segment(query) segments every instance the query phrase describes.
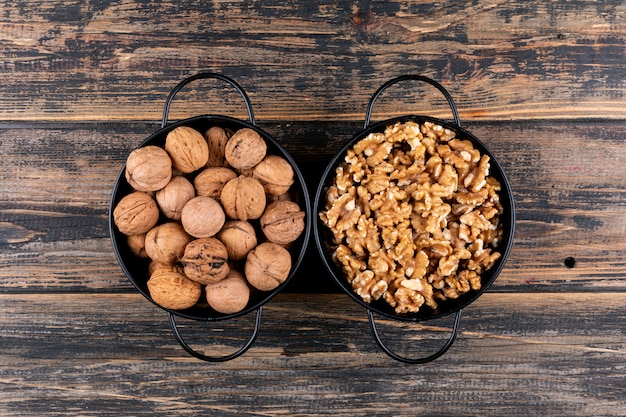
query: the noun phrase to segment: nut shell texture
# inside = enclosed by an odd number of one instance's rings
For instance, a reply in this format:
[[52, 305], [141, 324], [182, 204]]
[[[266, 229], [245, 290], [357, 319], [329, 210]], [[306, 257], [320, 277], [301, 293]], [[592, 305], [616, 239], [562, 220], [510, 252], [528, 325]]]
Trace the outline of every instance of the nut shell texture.
[[266, 204], [266, 197], [264, 189], [261, 183], [252, 177], [240, 176], [226, 183], [222, 190], [220, 199], [225, 212], [232, 219], [244, 220], [257, 219], [263, 214]]
[[294, 172], [292, 167], [288, 161], [281, 157], [276, 155], [267, 155], [260, 163], [255, 166], [252, 176], [263, 184], [266, 192], [271, 195], [280, 195], [286, 193], [294, 182]]
[[114, 221], [121, 233], [128, 235], [136, 235], [145, 233], [155, 226], [159, 217], [159, 210], [157, 204], [151, 196], [143, 192], [135, 191], [122, 198], [116, 206], [113, 213]]
[[125, 170], [125, 177], [127, 181], [135, 190], [147, 192], [160, 190], [168, 184], [172, 176], [172, 162], [166, 151], [157, 146], [148, 145], [144, 147], [138, 148], [132, 151], [127, 158]]
[[304, 219], [305, 215], [296, 202], [286, 201], [277, 201], [268, 205], [260, 220], [260, 223], [264, 234], [272, 242], [285, 245], [295, 241], [301, 234], [305, 227]]
[[208, 145], [202, 134], [191, 127], [185, 126], [178, 126], [167, 134], [165, 145], [165, 149], [171, 158], [174, 168], [184, 173], [190, 173], [205, 166], [208, 160]]
[[226, 166], [227, 162], [225, 158], [225, 150], [227, 142], [232, 135], [232, 131], [227, 130], [219, 126], [213, 126], [206, 131], [204, 136], [207, 142], [209, 150], [209, 157], [207, 163], [207, 167], [215, 167]]
[[145, 245], [146, 254], [153, 260], [165, 264], [172, 264], [181, 259], [184, 253], [186, 245], [193, 239], [186, 233], [181, 225], [175, 222], [169, 222], [157, 226], [152, 229], [146, 234]]
[[189, 180], [181, 176], [175, 176], [164, 188], [158, 191], [155, 196], [157, 202], [164, 215], [169, 218], [175, 220], [180, 220], [182, 209], [187, 202], [192, 198], [195, 197], [195, 192], [194, 187]]
[[151, 298], [158, 304], [165, 308], [175, 310], [180, 310], [192, 307], [197, 303], [201, 296], [201, 285], [189, 279], [183, 274], [178, 272], [165, 270], [159, 270], [153, 274], [147, 283], [148, 288]]
[[242, 128], [233, 134], [226, 145], [225, 150], [225, 157], [228, 163], [233, 167], [237, 169], [248, 169], [253, 167], [259, 163], [266, 155], [267, 150], [267, 146], [265, 142], [257, 132], [249, 128]]
[[215, 284], [206, 285], [206, 299], [208, 304], [215, 310], [224, 314], [231, 314], [236, 313], [244, 309], [249, 302], [250, 294], [250, 289], [247, 282], [241, 273], [233, 270], [229, 272], [226, 278]]
[[259, 245], [248, 254], [245, 266], [245, 274], [246, 278], [251, 285], [261, 291], [269, 291], [275, 289], [286, 280], [291, 269], [291, 257], [289, 251], [276, 243], [266, 242]]
[[226, 246], [228, 253], [230, 259], [237, 260], [244, 259], [251, 249], [252, 250], [257, 244], [257, 239], [254, 227], [249, 222], [237, 220], [231, 220], [226, 222], [224, 226], [217, 236], [220, 241]]
[[209, 167], [199, 173], [194, 180], [194, 186], [198, 195], [201, 196], [208, 196], [218, 200], [220, 199], [221, 192], [225, 184], [232, 179], [237, 178], [237, 174], [230, 169], [223, 167]]
[[181, 262], [183, 264], [185, 275], [189, 278], [201, 284], [210, 284], [218, 282], [224, 278], [230, 272], [230, 268], [228, 264], [228, 254], [225, 246], [217, 238], [204, 238], [191, 241], [187, 246]]
[[220, 204], [215, 200], [210, 197], [202, 196], [197, 196], [187, 202], [183, 208], [181, 214], [181, 222], [186, 232], [197, 238], [202, 238], [211, 237], [218, 233], [225, 222], [225, 213]]

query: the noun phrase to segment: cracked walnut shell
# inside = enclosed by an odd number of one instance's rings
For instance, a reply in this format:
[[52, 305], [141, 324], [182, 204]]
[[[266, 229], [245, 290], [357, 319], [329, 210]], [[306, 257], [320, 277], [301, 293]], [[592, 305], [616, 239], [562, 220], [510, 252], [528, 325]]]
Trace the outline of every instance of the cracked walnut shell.
[[125, 177], [127, 181], [135, 190], [147, 192], [156, 191], [166, 186], [169, 182], [172, 176], [172, 161], [166, 151], [157, 146], [148, 145], [144, 147], [138, 148], [132, 151], [127, 158], [125, 169]]
[[184, 173], [190, 173], [205, 166], [208, 160], [209, 152], [207, 143], [204, 137], [201, 133], [190, 127], [186, 126], [178, 126], [167, 134], [165, 144], [165, 149], [171, 158], [174, 168]]

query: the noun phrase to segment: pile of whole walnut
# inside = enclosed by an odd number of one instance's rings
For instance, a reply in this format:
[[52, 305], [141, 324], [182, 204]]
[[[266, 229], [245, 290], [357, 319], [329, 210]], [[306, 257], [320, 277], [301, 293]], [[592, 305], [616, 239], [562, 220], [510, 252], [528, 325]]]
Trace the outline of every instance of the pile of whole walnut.
[[152, 299], [164, 308], [179, 310], [206, 304], [201, 300], [203, 293], [207, 304], [219, 313], [230, 314], [243, 310], [249, 301], [252, 290], [271, 291], [285, 281], [291, 270], [291, 256], [287, 248], [305, 229], [305, 215], [292, 194], [291, 186], [294, 182], [294, 171], [289, 162], [280, 156], [267, 154], [267, 144], [254, 129], [243, 128], [234, 132], [218, 126], [211, 127], [203, 134], [191, 127], [179, 126], [168, 133], [163, 147], [149, 145], [132, 150], [126, 162], [125, 177], [133, 191], [121, 199], [114, 209], [114, 223], [127, 238], [129, 247], [136, 256], [150, 258], [147, 286]]
[[355, 292], [367, 303], [383, 298], [398, 314], [418, 312], [423, 303], [435, 310], [440, 300], [455, 299], [467, 291], [481, 289], [481, 274], [492, 266], [502, 255], [494, 249], [502, 237], [502, 226], [499, 220], [503, 210], [499, 200], [500, 183], [489, 174], [490, 158], [476, 150], [471, 141], [456, 138], [455, 132], [430, 122], [419, 124], [410, 121], [387, 126], [384, 132], [370, 134], [348, 150], [344, 160], [336, 169], [334, 181], [327, 191], [325, 211], [320, 212], [320, 218], [333, 234], [333, 259], [342, 269]]

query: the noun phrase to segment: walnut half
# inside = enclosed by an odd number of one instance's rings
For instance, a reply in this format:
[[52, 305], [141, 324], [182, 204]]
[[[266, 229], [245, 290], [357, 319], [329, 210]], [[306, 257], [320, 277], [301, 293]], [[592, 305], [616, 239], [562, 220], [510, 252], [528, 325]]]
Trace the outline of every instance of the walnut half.
[[480, 275], [493, 266], [501, 254], [494, 250], [500, 239], [502, 226], [498, 218], [504, 211], [499, 201], [500, 183], [489, 175], [489, 157], [472, 146], [472, 141], [456, 138], [455, 132], [431, 122], [420, 124], [410, 121], [387, 126], [382, 133], [372, 133], [355, 144], [335, 171], [335, 177], [327, 192], [325, 210], [319, 213], [320, 219], [333, 233], [335, 247], [333, 258], [342, 269], [355, 292], [367, 303], [382, 297], [398, 314], [418, 312], [424, 303], [431, 308], [437, 308], [437, 300], [455, 299], [467, 291], [481, 289]]

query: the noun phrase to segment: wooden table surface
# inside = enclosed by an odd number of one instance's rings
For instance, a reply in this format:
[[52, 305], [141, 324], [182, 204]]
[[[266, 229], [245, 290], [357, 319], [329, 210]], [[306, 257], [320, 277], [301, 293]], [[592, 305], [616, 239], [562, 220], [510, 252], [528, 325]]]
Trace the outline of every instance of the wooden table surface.
[[[75, 1], [33, 2], [0, 2], [0, 168], [0, 416], [192, 415], [597, 416], [626, 416], [626, 5], [616, 0], [385, 2], [353, 1]], [[287, 289], [265, 305], [259, 338], [243, 356], [224, 363], [206, 363], [187, 354], [175, 340], [166, 313], [146, 300], [128, 281], [116, 261], [108, 231], [109, 198], [117, 175], [129, 151], [160, 127], [162, 109], [169, 91], [185, 77], [204, 71], [218, 72], [236, 80], [249, 94], [258, 124], [285, 146], [300, 166], [312, 196], [329, 159], [362, 128], [367, 102], [380, 85], [398, 75], [421, 74], [439, 81], [456, 100], [463, 126], [482, 139], [498, 158], [510, 180], [516, 204], [517, 224], [511, 257], [493, 286], [464, 310], [457, 340], [443, 357], [423, 365], [407, 365], [391, 359], [378, 348], [368, 328], [366, 311], [338, 289], [324, 270], [312, 239], [301, 267]], [[170, 121], [207, 113], [246, 118], [242, 101], [228, 86], [206, 80], [184, 89], [173, 103]], [[451, 113], [436, 90], [408, 81], [386, 91], [375, 106], [375, 121], [406, 114], [425, 114], [449, 120]], [[378, 318], [379, 331], [400, 353], [429, 354], [449, 335], [453, 319], [448, 317], [413, 324]], [[251, 330], [254, 318], [249, 315], [218, 323], [178, 320], [190, 343], [200, 351], [227, 354], [239, 347]]]

